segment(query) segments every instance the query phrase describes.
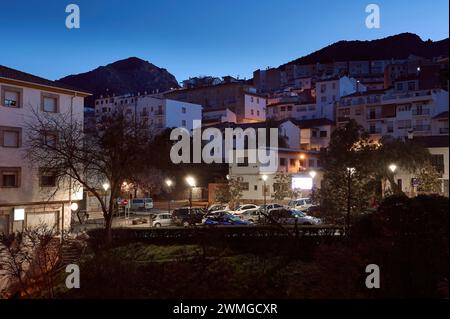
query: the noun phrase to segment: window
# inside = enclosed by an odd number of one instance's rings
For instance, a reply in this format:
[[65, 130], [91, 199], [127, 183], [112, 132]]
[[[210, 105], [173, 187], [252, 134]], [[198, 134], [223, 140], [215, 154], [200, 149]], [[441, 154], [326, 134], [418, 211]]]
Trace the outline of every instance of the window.
[[288, 111], [292, 111], [292, 107], [290, 104], [287, 108]]
[[316, 130], [312, 130], [311, 132], [311, 136], [313, 137], [317, 137], [317, 131]]
[[182, 125], [181, 123], [182, 127], [186, 127], [186, 120], [182, 120]]
[[310, 159], [308, 162], [308, 166], [310, 167], [314, 167], [315, 166], [315, 162], [314, 159]]
[[49, 132], [49, 131], [43, 133], [43, 141], [44, 145], [51, 146], [55, 146], [58, 138], [58, 133], [56, 132]]
[[321, 87], [320, 92], [323, 93], [326, 91], [326, 84], [322, 84]]
[[40, 174], [40, 186], [43, 187], [55, 187], [56, 185], [56, 172], [53, 172], [45, 169], [41, 169]]
[[321, 138], [327, 137], [327, 131], [320, 131], [320, 137], [323, 137]]
[[7, 188], [16, 188], [20, 187], [20, 178], [21, 168], [15, 167], [0, 167], [0, 187]]
[[253, 103], [254, 102], [254, 98], [252, 96], [251, 98], [251, 102]]
[[0, 146], [5, 147], [17, 148], [21, 146], [21, 128], [9, 127], [4, 127], [0, 126]]
[[185, 114], [186, 112], [186, 107], [182, 107], [182, 113]]
[[249, 190], [249, 183], [247, 182], [241, 182], [241, 184], [242, 190], [247, 191]]
[[286, 111], [286, 107], [284, 106], [283, 106], [280, 108], [281, 112], [285, 112]]
[[254, 187], [254, 191], [257, 191], [258, 189], [258, 187], [255, 183]]
[[286, 158], [280, 158], [280, 166], [286, 166]]
[[260, 112], [261, 111], [257, 110], [257, 116], [260, 116]]
[[437, 171], [438, 173], [443, 174], [444, 172], [444, 155], [441, 154], [431, 155], [431, 163]]
[[257, 98], [257, 104], [261, 103], [259, 102], [259, 98]]
[[103, 113], [105, 113], [109, 110], [108, 109], [107, 107], [103, 107], [102, 110]]
[[58, 95], [51, 94], [47, 93], [42, 93], [41, 96], [41, 110], [45, 112], [57, 113], [59, 111], [59, 107], [58, 102], [59, 104], [59, 99]]
[[2, 98], [2, 104], [7, 107], [9, 107], [20, 108], [21, 106], [22, 89], [12, 87], [2, 86], [1, 94]]
[[255, 110], [251, 109], [251, 115], [254, 115], [254, 111]]
[[321, 98], [321, 102], [326, 102], [327, 101], [327, 97], [326, 96], [322, 96]]

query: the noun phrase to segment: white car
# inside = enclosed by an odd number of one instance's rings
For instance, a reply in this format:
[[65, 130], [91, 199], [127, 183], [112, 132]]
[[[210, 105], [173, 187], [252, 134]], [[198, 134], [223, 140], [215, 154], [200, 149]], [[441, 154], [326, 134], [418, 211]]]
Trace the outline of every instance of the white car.
[[252, 204], [242, 204], [244, 205], [240, 205], [232, 212], [234, 216], [235, 215], [240, 215], [244, 212], [248, 210], [255, 209], [259, 208], [259, 206]]
[[152, 224], [153, 227], [172, 226], [172, 218], [171, 214], [165, 213], [161, 213], [156, 215], [155, 219], [153, 219]]
[[300, 199], [293, 200], [288, 203], [288, 207], [292, 209], [298, 210], [305, 211], [310, 207], [312, 206], [312, 202], [310, 198], [298, 198]]
[[216, 211], [220, 211], [224, 210], [228, 211], [229, 210], [229, 206], [226, 204], [215, 204], [211, 205], [208, 209], [208, 213], [210, 213]]

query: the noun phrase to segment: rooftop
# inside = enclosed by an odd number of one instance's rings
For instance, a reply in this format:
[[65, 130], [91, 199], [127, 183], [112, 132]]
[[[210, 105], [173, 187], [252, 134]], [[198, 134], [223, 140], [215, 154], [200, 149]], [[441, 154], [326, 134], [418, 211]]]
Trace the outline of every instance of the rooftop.
[[8, 79], [40, 85], [45, 86], [62, 89], [77, 92], [82, 93], [86, 95], [90, 95], [90, 93], [59, 82], [50, 80], [43, 78], [27, 73], [14, 69], [4, 66], [0, 65], [0, 78]]

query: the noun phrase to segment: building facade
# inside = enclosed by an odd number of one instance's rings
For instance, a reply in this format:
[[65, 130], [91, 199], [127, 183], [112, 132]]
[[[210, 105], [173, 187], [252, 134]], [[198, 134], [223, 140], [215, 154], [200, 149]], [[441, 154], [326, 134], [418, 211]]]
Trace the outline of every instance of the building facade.
[[37, 226], [43, 224], [58, 231], [70, 228], [71, 220], [71, 203], [82, 199], [83, 191], [82, 187], [70, 187], [66, 185], [61, 185], [57, 188], [55, 176], [40, 174], [40, 168], [32, 166], [26, 157], [26, 150], [28, 137], [27, 124], [36, 121], [35, 113], [44, 113], [48, 116], [59, 113], [72, 114], [72, 120], [83, 124], [83, 116], [84, 100], [89, 94], [65, 86], [61, 84], [12, 69], [0, 66], [0, 88], [1, 92], [0, 109], [0, 233], [9, 233]]

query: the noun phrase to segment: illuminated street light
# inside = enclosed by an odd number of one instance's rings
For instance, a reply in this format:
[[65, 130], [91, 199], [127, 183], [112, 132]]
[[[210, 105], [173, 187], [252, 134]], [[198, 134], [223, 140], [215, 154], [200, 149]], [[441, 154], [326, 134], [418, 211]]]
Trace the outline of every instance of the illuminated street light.
[[267, 175], [262, 175], [262, 179], [263, 181], [267, 181], [268, 177]]
[[191, 176], [187, 176], [189, 177], [185, 177], [187, 178], [185, 179], [189, 186], [191, 187], [195, 187], [196, 183], [195, 179]]
[[312, 178], [314, 179], [317, 174], [315, 171], [310, 171], [309, 174], [311, 177]]
[[195, 186], [196, 186], [196, 182], [194, 178], [191, 176], [187, 176], [185, 179], [188, 185], [190, 186], [189, 191], [189, 201], [190, 211], [192, 208], [192, 191]]
[[394, 164], [391, 164], [390, 166], [389, 164], [389, 168], [392, 173], [396, 173], [395, 172], [397, 168], [398, 167]]
[[[165, 182], [169, 189], [168, 193], [169, 192], [170, 192], [171, 189], [170, 189], [173, 183], [172, 180], [168, 179], [166, 179]], [[169, 195], [168, 198], [169, 196], [168, 201], [168, 213], [170, 213], [170, 202], [171, 200]]]
[[261, 177], [263, 181], [264, 192], [263, 190], [264, 197], [264, 211], [266, 215], [267, 213], [266, 196], [266, 182], [268, 178], [268, 176], [264, 174], [264, 175], [261, 176]]
[[105, 192], [110, 188], [110, 184], [108, 183], [104, 183], [102, 186], [105, 191]]

